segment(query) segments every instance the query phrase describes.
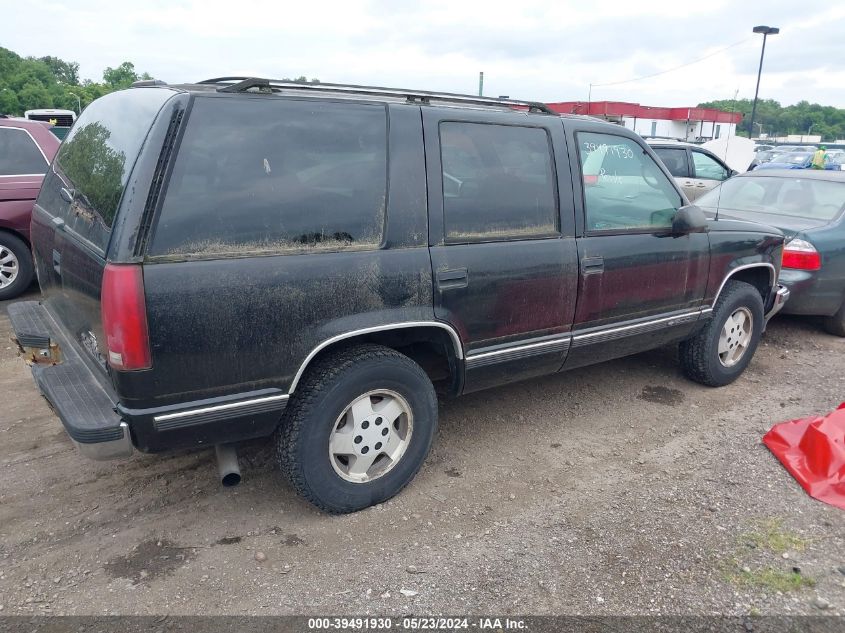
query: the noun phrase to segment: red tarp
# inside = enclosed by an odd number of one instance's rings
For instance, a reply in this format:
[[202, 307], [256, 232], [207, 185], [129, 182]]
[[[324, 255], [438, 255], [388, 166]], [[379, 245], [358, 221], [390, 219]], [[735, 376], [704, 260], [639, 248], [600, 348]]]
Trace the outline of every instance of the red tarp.
[[762, 439], [765, 444], [795, 478], [810, 496], [845, 510], [845, 403], [841, 403], [837, 410], [825, 416], [810, 417], [776, 424]]

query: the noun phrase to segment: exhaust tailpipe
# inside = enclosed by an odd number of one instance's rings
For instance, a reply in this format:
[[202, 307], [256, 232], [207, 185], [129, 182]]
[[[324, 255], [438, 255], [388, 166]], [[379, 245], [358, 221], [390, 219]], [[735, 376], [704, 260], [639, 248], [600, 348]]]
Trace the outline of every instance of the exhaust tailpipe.
[[232, 487], [238, 485], [241, 480], [241, 475], [238, 462], [237, 452], [234, 444], [217, 444], [215, 448], [219, 477], [221, 482], [224, 487]]

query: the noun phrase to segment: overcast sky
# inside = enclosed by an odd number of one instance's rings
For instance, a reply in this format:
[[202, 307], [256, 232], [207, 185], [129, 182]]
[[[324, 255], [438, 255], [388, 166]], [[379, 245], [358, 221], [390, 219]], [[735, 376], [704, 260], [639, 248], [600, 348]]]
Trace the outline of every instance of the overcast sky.
[[[592, 82], [592, 100], [631, 100], [646, 105], [687, 106], [710, 100], [753, 96], [762, 36], [750, 33], [755, 24], [781, 27], [781, 34], [769, 38], [759, 96], [790, 104], [803, 99], [845, 109], [845, 2], [796, 0], [709, 0], [701, 2], [613, 0], [546, 2], [431, 0], [420, 2], [397, 0], [288, 2], [281, 0], [151, 0], [130, 3], [120, 0], [45, 0], [24, 10], [21, 0], [0, 0], [0, 45], [23, 55], [52, 55], [81, 63], [81, 77], [101, 80], [103, 68], [131, 60], [138, 70], [172, 83], [226, 75], [277, 77], [305, 75], [328, 81], [475, 93], [480, 69], [485, 73], [484, 94], [547, 101], [586, 100]], [[653, 78], [611, 86], [596, 86], [656, 73], [710, 55], [709, 59]]]

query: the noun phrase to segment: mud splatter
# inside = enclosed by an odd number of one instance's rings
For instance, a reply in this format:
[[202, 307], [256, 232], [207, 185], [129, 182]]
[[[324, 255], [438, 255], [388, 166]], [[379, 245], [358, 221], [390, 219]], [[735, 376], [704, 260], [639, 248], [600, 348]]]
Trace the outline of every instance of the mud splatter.
[[115, 557], [106, 562], [105, 569], [109, 575], [115, 578], [124, 578], [129, 579], [135, 584], [147, 582], [159, 577], [168, 576], [197, 555], [192, 548], [179, 547], [167, 540], [150, 540], [138, 544], [128, 555]]
[[684, 393], [679, 390], [658, 385], [658, 386], [645, 386], [638, 398], [639, 399], [654, 403], [670, 406], [676, 406], [682, 402], [685, 398]]

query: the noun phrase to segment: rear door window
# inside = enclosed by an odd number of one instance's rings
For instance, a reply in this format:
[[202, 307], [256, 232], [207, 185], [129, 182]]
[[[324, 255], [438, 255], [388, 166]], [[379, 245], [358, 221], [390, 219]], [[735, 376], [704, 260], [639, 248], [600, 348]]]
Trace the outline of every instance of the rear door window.
[[110, 94], [98, 99], [86, 108], [61, 146], [54, 164], [55, 177], [51, 177], [45, 187], [52, 189], [66, 188], [73, 196], [73, 202], [67, 207], [61, 207], [59, 195], [45, 195], [39, 201], [48, 213], [65, 217], [67, 229], [102, 251], [107, 247], [113, 221], [132, 169], [153, 121], [165, 102], [175, 93], [171, 90], [157, 89], [131, 89]]
[[197, 97], [171, 174], [148, 255], [211, 256], [378, 248], [382, 240], [387, 190], [387, 115], [385, 105], [282, 99], [264, 96], [257, 98]]
[[25, 175], [40, 175], [46, 172], [48, 164], [46, 159], [33, 139], [26, 130], [7, 127], [0, 127], [0, 176]]
[[547, 236], [557, 232], [557, 210], [555, 181], [550, 142], [546, 130], [539, 128], [458, 122], [443, 122], [440, 126], [440, 135], [446, 240], [453, 243], [513, 239]]
[[687, 150], [678, 148], [653, 148], [654, 151], [674, 177], [687, 178], [690, 176], [687, 156]]

